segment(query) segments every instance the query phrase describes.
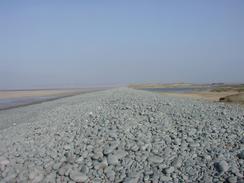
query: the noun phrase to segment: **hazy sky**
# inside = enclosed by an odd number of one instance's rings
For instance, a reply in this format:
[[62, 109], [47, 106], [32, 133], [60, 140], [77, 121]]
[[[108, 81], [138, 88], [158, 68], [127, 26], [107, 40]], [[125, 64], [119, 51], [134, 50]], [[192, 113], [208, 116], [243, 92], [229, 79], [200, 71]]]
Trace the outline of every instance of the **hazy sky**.
[[124, 0], [120, 1], [112, 0], [65, 0], [49, 1], [0, 0], [0, 89], [24, 88], [61, 87], [113, 84], [123, 84], [141, 82], [244, 82], [244, 0], [238, 0], [147, 0]]

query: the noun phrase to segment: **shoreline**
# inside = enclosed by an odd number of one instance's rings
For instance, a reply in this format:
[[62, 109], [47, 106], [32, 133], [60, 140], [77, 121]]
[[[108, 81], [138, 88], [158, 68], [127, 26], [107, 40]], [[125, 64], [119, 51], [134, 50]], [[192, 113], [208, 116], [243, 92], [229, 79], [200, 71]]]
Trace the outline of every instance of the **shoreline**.
[[75, 94], [67, 95], [63, 96], [59, 96], [51, 98], [45, 99], [41, 99], [37, 101], [33, 101], [25, 103], [13, 105], [14, 106], [6, 106], [0, 107], [0, 111], [8, 110], [11, 109], [23, 107], [32, 105], [37, 104], [38, 104], [42, 103], [56, 100], [68, 97], [76, 96], [77, 95], [78, 95], [83, 93], [79, 93]]
[[139, 84], [129, 85], [128, 87], [133, 89], [149, 91], [164, 95], [179, 97], [185, 97], [193, 99], [198, 99], [216, 102], [235, 103], [240, 104], [244, 104], [244, 84], [226, 84], [222, 83], [202, 84], [201, 84], [179, 83], [174, 83], [170, 84]]
[[[105, 88], [101, 89], [89, 89], [77, 90], [79, 89], [73, 90], [45, 90], [39, 90], [31, 91], [33, 90], [11, 91], [0, 91], [0, 111], [7, 110], [15, 108], [23, 107], [31, 105], [38, 104], [51, 101], [74, 96], [98, 91], [105, 90]], [[6, 103], [6, 100], [10, 100], [8, 101]], [[2, 104], [1, 102], [2, 99]]]

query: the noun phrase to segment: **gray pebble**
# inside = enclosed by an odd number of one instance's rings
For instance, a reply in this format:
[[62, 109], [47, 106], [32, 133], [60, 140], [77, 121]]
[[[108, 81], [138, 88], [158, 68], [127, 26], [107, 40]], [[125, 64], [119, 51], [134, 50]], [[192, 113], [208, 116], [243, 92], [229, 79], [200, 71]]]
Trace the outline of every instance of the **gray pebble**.
[[150, 162], [155, 163], [161, 163], [165, 160], [161, 157], [157, 156], [153, 155], [155, 156], [150, 156], [149, 159]]
[[76, 182], [84, 182], [88, 179], [87, 175], [83, 174], [85, 173], [79, 172], [78, 170], [74, 170], [72, 171], [71, 171], [69, 175], [71, 180], [75, 181]]
[[38, 183], [42, 181], [44, 177], [44, 174], [41, 170], [35, 169], [31, 171], [29, 175], [29, 180], [33, 183]]
[[231, 177], [228, 177], [227, 182], [230, 183], [236, 183], [237, 181], [237, 177], [233, 176], [229, 176]]
[[112, 154], [109, 155], [107, 160], [109, 165], [117, 165], [119, 162], [119, 160], [117, 156], [115, 155], [110, 155]]
[[240, 159], [244, 159], [244, 150], [242, 150], [238, 155], [238, 156]]
[[227, 162], [223, 160], [215, 163], [214, 164], [214, 165], [216, 169], [219, 173], [223, 173], [227, 171], [229, 168], [229, 166]]
[[[238, 105], [227, 105], [223, 103], [214, 102], [162, 95], [144, 91], [134, 90], [126, 88], [119, 88], [110, 90], [79, 95], [35, 105], [27, 106], [22, 108], [0, 111], [0, 181], [11, 182], [127, 182], [167, 183], [194, 182], [241, 182], [243, 178], [244, 165], [243, 152], [244, 143], [243, 130], [244, 110]], [[14, 122], [18, 125], [13, 126]]]
[[174, 172], [174, 167], [167, 167], [169, 168], [165, 168], [164, 171], [165, 174], [170, 174]]

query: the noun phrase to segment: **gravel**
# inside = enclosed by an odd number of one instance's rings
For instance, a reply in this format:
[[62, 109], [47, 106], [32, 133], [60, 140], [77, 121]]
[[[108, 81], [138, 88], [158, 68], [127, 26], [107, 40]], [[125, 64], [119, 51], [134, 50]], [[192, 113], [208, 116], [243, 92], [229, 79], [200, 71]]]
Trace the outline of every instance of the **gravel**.
[[165, 96], [153, 93], [124, 88], [110, 90], [75, 96], [54, 101], [0, 112], [0, 182], [128, 182], [132, 183], [143, 182], [177, 182], [229, 182], [243, 183], [244, 165], [244, 110], [242, 106], [196, 100], [184, 98]]

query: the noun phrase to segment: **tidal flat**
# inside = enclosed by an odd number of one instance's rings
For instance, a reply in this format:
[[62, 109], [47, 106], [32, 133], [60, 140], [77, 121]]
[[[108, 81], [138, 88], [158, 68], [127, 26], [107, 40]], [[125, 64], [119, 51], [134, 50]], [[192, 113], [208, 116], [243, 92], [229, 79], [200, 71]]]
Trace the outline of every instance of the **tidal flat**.
[[88, 92], [92, 92], [107, 89], [105, 88], [77, 88], [75, 89], [43, 89], [23, 90], [0, 90], [0, 110], [4, 110], [17, 107], [43, 102], [57, 99], [70, 96], [87, 93]]

